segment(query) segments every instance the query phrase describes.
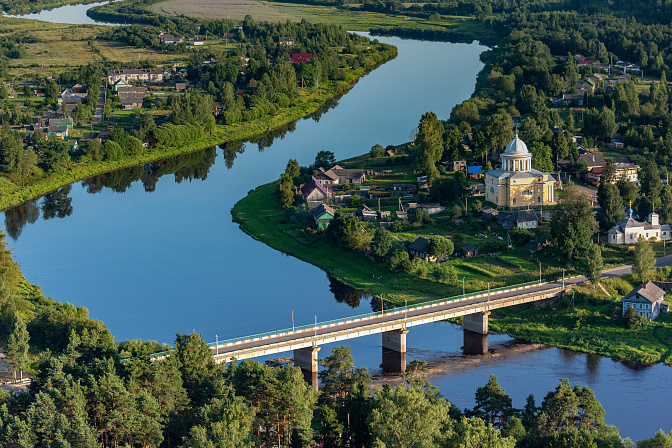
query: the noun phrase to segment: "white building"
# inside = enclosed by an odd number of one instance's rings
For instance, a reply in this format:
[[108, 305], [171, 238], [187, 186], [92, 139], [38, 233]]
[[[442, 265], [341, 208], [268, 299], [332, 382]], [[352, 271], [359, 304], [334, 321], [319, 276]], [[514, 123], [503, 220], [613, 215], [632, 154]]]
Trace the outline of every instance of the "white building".
[[654, 213], [649, 214], [646, 222], [639, 222], [632, 218], [632, 209], [629, 209], [629, 216], [622, 221], [616, 224], [608, 233], [608, 243], [613, 244], [635, 244], [642, 237], [648, 240], [661, 241], [670, 241], [670, 226], [666, 224], [660, 225], [658, 214]]
[[632, 290], [627, 296], [622, 299], [623, 307], [623, 317], [629, 308], [634, 308], [637, 314], [645, 316], [650, 320], [655, 319], [661, 312], [666, 313], [669, 311], [669, 303], [663, 300], [665, 292], [651, 281], [643, 285], [641, 285]]

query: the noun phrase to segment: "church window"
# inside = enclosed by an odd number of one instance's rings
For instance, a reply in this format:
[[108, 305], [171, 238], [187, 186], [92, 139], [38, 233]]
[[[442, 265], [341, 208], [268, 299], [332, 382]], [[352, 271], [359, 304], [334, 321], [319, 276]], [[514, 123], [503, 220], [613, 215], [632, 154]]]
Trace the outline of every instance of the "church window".
[[494, 193], [494, 187], [490, 187], [490, 192], [493, 193]]
[[514, 199], [512, 201], [514, 206], [516, 203], [516, 198], [512, 198]]
[[539, 204], [541, 202], [541, 198], [539, 195], [538, 200]]
[[521, 195], [524, 196], [532, 196], [533, 193], [532, 192], [530, 189], [526, 189], [522, 191]]

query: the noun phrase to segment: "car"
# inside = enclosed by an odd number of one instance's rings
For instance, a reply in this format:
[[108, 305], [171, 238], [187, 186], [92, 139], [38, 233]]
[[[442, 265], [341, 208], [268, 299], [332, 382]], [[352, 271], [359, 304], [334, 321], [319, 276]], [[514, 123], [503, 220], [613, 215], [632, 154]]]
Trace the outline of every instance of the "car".
[[407, 194], [402, 197], [404, 198], [412, 198], [415, 196], [412, 194]]

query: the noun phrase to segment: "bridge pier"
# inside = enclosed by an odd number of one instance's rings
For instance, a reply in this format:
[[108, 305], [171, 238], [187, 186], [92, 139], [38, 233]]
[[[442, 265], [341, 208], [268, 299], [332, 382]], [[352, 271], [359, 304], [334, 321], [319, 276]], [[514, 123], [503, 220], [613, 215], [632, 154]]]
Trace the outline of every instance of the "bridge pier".
[[305, 381], [317, 390], [319, 385], [318, 374], [318, 368], [319, 366], [317, 353], [319, 352], [320, 348], [319, 346], [311, 346], [306, 348], [296, 349], [293, 352], [293, 357], [294, 365], [301, 368]]
[[483, 335], [488, 335], [488, 317], [490, 313], [489, 311], [486, 312], [480, 312], [472, 314], [465, 315], [463, 319], [463, 330], [469, 331]]
[[388, 373], [403, 373], [406, 369], [406, 337], [409, 330], [405, 329], [394, 330], [385, 332], [382, 333], [382, 364], [383, 372]]
[[485, 355], [488, 353], [488, 335], [484, 334], [476, 333], [471, 331], [465, 330], [463, 333], [463, 354], [468, 356]]

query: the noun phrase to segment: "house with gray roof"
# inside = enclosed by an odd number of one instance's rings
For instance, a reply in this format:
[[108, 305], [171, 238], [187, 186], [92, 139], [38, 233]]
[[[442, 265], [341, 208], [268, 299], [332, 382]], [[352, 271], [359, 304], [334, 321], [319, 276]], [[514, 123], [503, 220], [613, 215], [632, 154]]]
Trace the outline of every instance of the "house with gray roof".
[[[505, 229], [520, 228], [529, 229], [538, 227], [538, 218], [534, 210], [530, 209], [531, 210], [520, 210], [509, 214], [506, 218], [501, 220], [501, 224]], [[499, 216], [497, 221], [500, 221]]]
[[649, 214], [645, 222], [640, 222], [634, 219], [631, 207], [628, 211], [628, 217], [618, 223], [608, 231], [608, 243], [621, 245], [624, 244], [636, 244], [640, 237], [650, 240], [659, 241], [670, 241], [670, 226], [667, 224], [659, 224], [659, 215], [654, 212]]
[[418, 257], [430, 262], [434, 262], [441, 261], [445, 260], [448, 254], [446, 253], [441, 254], [439, 257], [431, 256], [427, 253], [428, 251], [428, 242], [426, 238], [422, 237], [418, 237], [417, 239], [410, 243], [407, 247], [409, 254], [411, 259]]
[[323, 168], [319, 168], [316, 178], [318, 181], [324, 185], [340, 185], [348, 183], [362, 184], [365, 180], [364, 170], [360, 169], [345, 169], [338, 165], [336, 165], [328, 170], [324, 170]]
[[623, 309], [623, 317], [629, 308], [634, 308], [637, 314], [645, 316], [649, 320], [655, 319], [661, 312], [665, 313], [669, 312], [669, 303], [663, 300], [666, 292], [650, 281], [648, 283], [639, 286], [635, 288], [627, 295], [622, 299]]

